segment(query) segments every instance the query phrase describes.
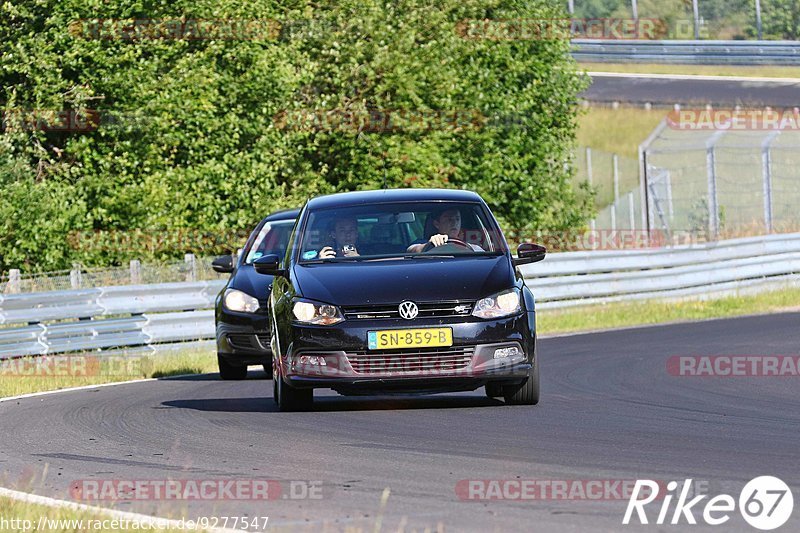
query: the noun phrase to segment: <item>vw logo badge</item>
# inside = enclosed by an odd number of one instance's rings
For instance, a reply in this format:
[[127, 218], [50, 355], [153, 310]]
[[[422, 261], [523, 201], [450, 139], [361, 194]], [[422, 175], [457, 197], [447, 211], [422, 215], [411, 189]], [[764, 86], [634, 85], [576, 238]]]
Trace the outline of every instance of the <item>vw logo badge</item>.
[[413, 319], [417, 317], [419, 311], [417, 306], [414, 302], [408, 301], [404, 301], [399, 306], [399, 313], [402, 318], [409, 320]]

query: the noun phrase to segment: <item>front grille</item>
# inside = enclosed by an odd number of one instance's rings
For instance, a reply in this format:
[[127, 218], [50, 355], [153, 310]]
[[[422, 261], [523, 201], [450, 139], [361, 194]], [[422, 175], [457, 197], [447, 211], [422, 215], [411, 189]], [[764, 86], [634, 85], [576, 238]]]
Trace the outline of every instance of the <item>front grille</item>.
[[229, 344], [235, 349], [243, 350], [260, 351], [268, 350], [270, 346], [270, 333], [260, 333], [255, 335], [245, 334], [230, 334], [227, 336]]
[[401, 351], [395, 350], [379, 350], [367, 352], [363, 351], [353, 352], [346, 355], [351, 366], [356, 373], [367, 375], [386, 374], [447, 373], [467, 368], [470, 364], [475, 351], [474, 347], [450, 347], [446, 348], [406, 349]]
[[257, 334], [256, 337], [261, 346], [261, 348], [265, 350], [270, 348], [270, 345], [271, 337], [269, 333], [264, 333], [260, 334]]
[[255, 340], [253, 336], [249, 335], [237, 334], [228, 335], [228, 341], [231, 346], [236, 349], [251, 349], [255, 348], [254, 343]]
[[[417, 318], [440, 318], [458, 316], [468, 316], [472, 311], [474, 305], [474, 301], [445, 301], [447, 302], [414, 303], [418, 306], [419, 312]], [[399, 304], [391, 304], [356, 306], [346, 306], [342, 308], [346, 319], [395, 319], [400, 318]]]

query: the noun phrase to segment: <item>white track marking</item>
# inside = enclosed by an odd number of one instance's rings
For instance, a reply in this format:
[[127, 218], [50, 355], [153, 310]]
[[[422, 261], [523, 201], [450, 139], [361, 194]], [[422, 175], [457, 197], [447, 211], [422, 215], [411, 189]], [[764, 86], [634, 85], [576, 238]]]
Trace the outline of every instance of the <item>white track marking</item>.
[[201, 374], [190, 374], [169, 376], [161, 378], [145, 378], [125, 381], [82, 386], [30, 393], [8, 397], [0, 397], [0, 403], [16, 400], [50, 395], [55, 394], [68, 392], [88, 390], [100, 388], [157, 381], [162, 381], [207, 375], [210, 375], [214, 373], [205, 373]]
[[[61, 393], [94, 389], [122, 385], [138, 383], [142, 383], [167, 379], [168, 378], [144, 378], [146, 379], [131, 380], [127, 381], [107, 383], [66, 388], [47, 391], [23, 394], [22, 395], [7, 397], [0, 397], [0, 403], [16, 400], [44, 396]], [[187, 377], [185, 376], [173, 376], [176, 377]]]
[[[163, 524], [172, 529], [180, 529], [180, 520], [175, 520], [99, 507], [91, 506], [70, 501], [56, 499], [18, 491], [0, 487], [0, 497], [5, 497], [17, 501], [60, 509], [68, 509], [78, 511], [84, 511], [110, 517], [115, 519], [148, 524], [152, 528]], [[241, 531], [228, 528], [210, 528], [204, 529], [184, 530], [188, 531], [207, 531], [217, 533], [242, 533]]]
[[759, 77], [722, 76], [700, 75], [666, 74], [630, 73], [606, 72], [585, 72], [591, 77], [649, 79], [682, 80], [705, 81], [724, 81], [747, 82], [765, 83], [788, 84], [800, 84], [800, 78], [781, 78]]

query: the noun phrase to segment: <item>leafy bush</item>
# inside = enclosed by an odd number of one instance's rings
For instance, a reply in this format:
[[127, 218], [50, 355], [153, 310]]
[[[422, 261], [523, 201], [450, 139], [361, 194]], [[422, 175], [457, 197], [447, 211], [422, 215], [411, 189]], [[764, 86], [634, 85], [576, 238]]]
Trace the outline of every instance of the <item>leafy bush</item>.
[[[101, 3], [84, 0], [20, 0], [0, 5], [0, 106], [9, 116], [19, 110], [97, 110], [99, 126], [80, 132], [8, 124], [0, 145], [0, 214], [4, 224], [0, 242], [0, 268], [56, 269], [78, 261], [88, 265], [115, 264], [133, 256], [144, 260], [184, 254], [170, 240], [140, 249], [76, 246], [70, 232], [183, 231], [234, 233], [251, 227], [264, 215], [279, 208], [301, 205], [310, 196], [338, 191], [390, 187], [458, 187], [479, 191], [505, 225], [522, 231], [575, 229], [590, 216], [589, 202], [570, 188], [577, 94], [587, 83], [576, 71], [567, 41], [468, 39], [457, 31], [461, 21], [477, 19], [551, 19], [563, 16], [562, 8], [547, 0], [513, 1], [438, 0], [434, 5], [422, 1], [358, 0], [284, 3], [279, 9], [273, 2], [117, 0]], [[95, 31], [97, 19], [180, 20], [267, 20], [263, 35], [255, 39], [120, 38], [119, 30]], [[350, 128], [298, 128], [283, 124], [277, 117], [310, 110], [317, 115], [332, 110], [356, 116], [379, 112], [444, 115], [460, 111], [479, 118], [463, 127], [403, 128], [391, 132], [355, 131]]]

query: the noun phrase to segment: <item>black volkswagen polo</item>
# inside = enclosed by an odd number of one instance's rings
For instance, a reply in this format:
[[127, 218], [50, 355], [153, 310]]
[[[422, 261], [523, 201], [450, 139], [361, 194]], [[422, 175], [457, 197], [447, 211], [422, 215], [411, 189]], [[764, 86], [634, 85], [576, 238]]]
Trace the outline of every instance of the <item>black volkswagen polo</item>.
[[223, 380], [239, 380], [247, 378], [248, 365], [262, 365], [270, 377], [272, 370], [267, 305], [271, 278], [255, 273], [253, 262], [264, 255], [285, 253], [290, 233], [300, 210], [294, 209], [273, 213], [263, 219], [251, 233], [238, 257], [227, 255], [218, 258], [211, 264], [215, 271], [232, 274], [216, 300], [215, 312], [218, 361], [220, 375]]
[[254, 261], [255, 271], [274, 277], [269, 306], [275, 399], [281, 410], [308, 409], [313, 403], [313, 388], [330, 388], [344, 395], [470, 391], [484, 386], [489, 397], [503, 397], [508, 404], [537, 404], [539, 397], [539, 363], [536, 351], [534, 298], [515, 266], [545, 259], [544, 247], [522, 244], [513, 258], [497, 222], [479, 195], [468, 191], [408, 189], [345, 193], [311, 199], [300, 213], [285, 255], [266, 255]]

